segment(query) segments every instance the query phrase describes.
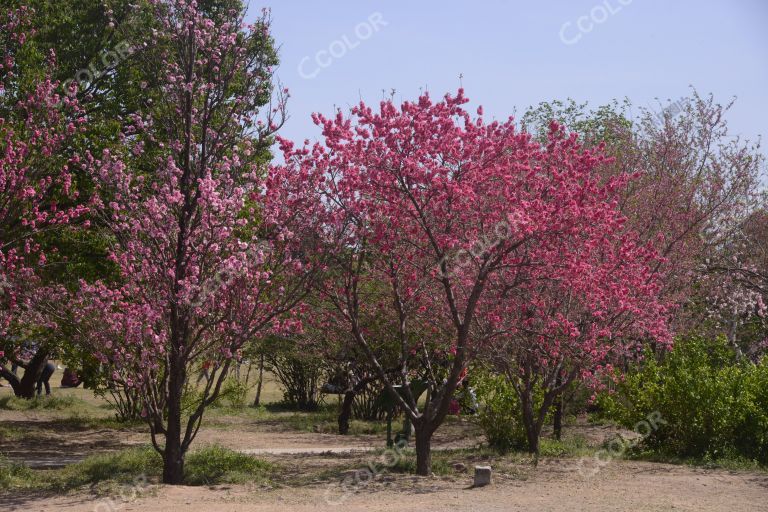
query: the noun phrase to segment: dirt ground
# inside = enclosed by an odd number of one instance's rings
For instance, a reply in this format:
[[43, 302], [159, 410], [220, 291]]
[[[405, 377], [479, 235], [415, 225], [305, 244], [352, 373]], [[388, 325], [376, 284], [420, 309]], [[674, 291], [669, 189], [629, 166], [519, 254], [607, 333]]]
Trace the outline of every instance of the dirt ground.
[[183, 510], [187, 512], [230, 511], [256, 512], [325, 510], [413, 512], [452, 511], [611, 511], [768, 511], [768, 477], [755, 475], [702, 470], [664, 464], [617, 461], [604, 468], [597, 477], [586, 480], [577, 476], [560, 460], [541, 465], [525, 480], [498, 480], [489, 487], [472, 489], [470, 477], [421, 478], [401, 476], [376, 482], [345, 495], [336, 484], [265, 490], [245, 486], [203, 487], [177, 487], [157, 486], [144, 490], [144, 496], [125, 502], [120, 497], [95, 499], [82, 495], [26, 499], [9, 502], [10, 510], [49, 511], [105, 511], [110, 510], [160, 512]]
[[[97, 511], [198, 512], [220, 511], [279, 512], [327, 510], [362, 511], [596, 511], [768, 511], [768, 473], [735, 472], [647, 462], [613, 460], [598, 468], [592, 458], [543, 458], [535, 468], [526, 460], [489, 461], [494, 468], [494, 484], [483, 488], [471, 488], [473, 465], [490, 463], [481, 452], [476, 456], [462, 456], [466, 468], [451, 468], [447, 475], [422, 478], [389, 471], [371, 451], [384, 443], [380, 435], [339, 436], [288, 427], [277, 414], [261, 419], [248, 416], [229, 416], [214, 411], [210, 424], [202, 429], [194, 445], [218, 444], [252, 454], [276, 463], [280, 472], [271, 484], [204, 487], [171, 487], [152, 483], [124, 487], [107, 496], [98, 496], [86, 489], [59, 496], [34, 492], [0, 493], [0, 510], [37, 511]], [[0, 426], [17, 433], [14, 438], [0, 438], [0, 453], [33, 467], [54, 467], [71, 463], [93, 453], [114, 451], [149, 441], [142, 427], [108, 428], [67, 416], [67, 411], [0, 411]], [[446, 424], [433, 441], [436, 450], [471, 448], [478, 442], [478, 431], [467, 421], [456, 420]], [[598, 445], [616, 430], [582, 423], [568, 426], [568, 431]], [[109, 415], [101, 402], [84, 390], [54, 390], [60, 393], [71, 393], [88, 402], [89, 414]], [[372, 467], [377, 476], [354, 470]], [[276, 390], [270, 390], [272, 400], [280, 397]], [[9, 391], [0, 388], [0, 397]]]

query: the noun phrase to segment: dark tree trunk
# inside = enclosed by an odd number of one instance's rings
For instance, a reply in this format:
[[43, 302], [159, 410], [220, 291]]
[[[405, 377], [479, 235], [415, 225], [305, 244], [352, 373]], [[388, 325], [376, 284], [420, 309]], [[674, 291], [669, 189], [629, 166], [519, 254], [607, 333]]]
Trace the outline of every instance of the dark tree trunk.
[[4, 366], [0, 366], [0, 376], [8, 381], [11, 386], [15, 396], [20, 398], [21, 394], [21, 386], [19, 378], [13, 373]]
[[526, 431], [528, 443], [528, 452], [537, 456], [538, 456], [540, 449], [539, 443], [540, 439], [540, 430], [536, 428], [536, 424], [526, 424]]
[[338, 433], [341, 435], [346, 435], [349, 430], [349, 423], [352, 412], [352, 408], [356, 394], [355, 389], [346, 391], [339, 416], [338, 417]]
[[[563, 396], [561, 393], [555, 400], [555, 404], [553, 425], [554, 435], [557, 440], [561, 440], [562, 428], [563, 411], [564, 401]], [[560, 387], [562, 384], [562, 374], [558, 373], [556, 381], [556, 387]]]
[[26, 365], [24, 375], [21, 379], [20, 384], [20, 395], [21, 397], [30, 399], [34, 397], [37, 382], [48, 361], [48, 351], [41, 348], [37, 352], [33, 357], [31, 361]]
[[16, 397], [28, 399], [34, 398], [36, 389], [36, 385], [39, 378], [48, 361], [48, 349], [40, 348], [29, 362], [25, 364], [19, 363], [17, 364], [24, 369], [24, 375], [20, 378], [5, 368], [4, 366], [0, 367], [0, 375], [7, 380], [10, 384]]
[[167, 437], [165, 448], [163, 474], [163, 483], [173, 485], [179, 485], [183, 483], [184, 463], [184, 458], [182, 453], [180, 440], [176, 438]]
[[254, 407], [258, 407], [260, 404], [260, 398], [262, 387], [263, 380], [264, 358], [264, 354], [261, 354], [259, 364], [259, 373], [255, 399], [253, 405]]
[[183, 480], [184, 464], [184, 452], [181, 439], [182, 434], [181, 419], [182, 399], [185, 377], [185, 367], [183, 359], [174, 347], [174, 352], [170, 358], [169, 372], [168, 407], [168, 414], [164, 454], [163, 483], [175, 485], [181, 484]]
[[526, 389], [520, 397], [522, 408], [523, 423], [525, 428], [529, 452], [538, 456], [539, 452], [539, 441], [541, 426], [537, 421], [537, 416], [534, 411], [532, 391]]
[[416, 462], [416, 475], [429, 476], [431, 473], [431, 442], [432, 432], [423, 425], [419, 425], [416, 429], [415, 434]]

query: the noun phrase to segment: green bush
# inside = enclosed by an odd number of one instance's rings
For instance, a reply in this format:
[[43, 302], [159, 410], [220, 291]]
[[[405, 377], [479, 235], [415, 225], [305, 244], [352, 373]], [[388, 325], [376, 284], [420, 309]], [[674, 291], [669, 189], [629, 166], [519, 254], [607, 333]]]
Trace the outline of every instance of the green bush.
[[480, 406], [474, 418], [477, 423], [483, 430], [490, 446], [503, 453], [511, 450], [522, 449], [527, 446], [527, 439], [521, 415], [520, 401], [513, 387], [503, 375], [481, 374], [474, 382], [477, 395]]
[[243, 409], [246, 405], [246, 397], [249, 387], [244, 383], [237, 379], [234, 375], [230, 375], [224, 382], [219, 395], [212, 405], [212, 407], [229, 407], [235, 409]]
[[213, 445], [191, 452], [186, 459], [184, 482], [189, 485], [208, 485], [222, 483], [241, 483], [267, 480], [273, 466], [269, 463], [249, 455], [243, 454], [217, 445]]
[[644, 436], [642, 446], [653, 451], [680, 457], [714, 459], [744, 457], [768, 464], [768, 361], [756, 364], [738, 360], [724, 339], [709, 340], [697, 336], [677, 341], [674, 349], [658, 360], [649, 352], [640, 369], [629, 372], [613, 393], [603, 393], [597, 398], [603, 415], [631, 428], [656, 411], [661, 419], [658, 426]]
[[123, 484], [132, 482], [139, 478], [146, 478], [160, 475], [162, 471], [162, 459], [152, 447], [142, 446], [111, 453], [92, 455], [77, 463], [65, 467], [58, 471], [53, 481], [54, 487], [69, 489], [109, 481]]
[[[11, 462], [0, 456], [0, 489], [19, 488], [31, 488], [53, 490], [70, 490], [88, 486], [95, 490], [100, 484], [110, 488], [116, 484], [121, 486], [142, 484], [158, 480], [162, 473], [163, 463], [158, 453], [151, 446], [142, 446], [111, 453], [94, 455], [60, 469], [42, 471], [30, 469], [23, 465]], [[185, 462], [184, 483], [188, 485], [207, 485], [229, 483], [262, 482], [267, 481], [274, 468], [272, 464], [220, 446], [208, 446], [188, 453]]]
[[15, 463], [0, 455], [0, 489], [8, 489], [12, 487], [26, 486], [33, 478], [31, 470], [23, 464]]

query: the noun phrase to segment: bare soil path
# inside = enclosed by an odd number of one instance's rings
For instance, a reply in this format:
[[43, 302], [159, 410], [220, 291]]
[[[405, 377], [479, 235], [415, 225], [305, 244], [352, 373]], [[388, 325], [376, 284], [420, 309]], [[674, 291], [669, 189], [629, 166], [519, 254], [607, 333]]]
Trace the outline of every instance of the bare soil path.
[[402, 475], [382, 479], [348, 494], [339, 491], [338, 486], [328, 484], [298, 488], [258, 489], [246, 486], [192, 487], [156, 486], [144, 491], [144, 496], [124, 503], [120, 498], [94, 498], [82, 495], [27, 499], [11, 504], [10, 510], [49, 511], [131, 511], [164, 512], [180, 510], [187, 512], [227, 511], [252, 512], [368, 511], [385, 512], [492, 511], [589, 512], [628, 511], [640, 512], [675, 511], [707, 512], [712, 511], [754, 512], [768, 511], [768, 478], [764, 475], [738, 474], [662, 464], [617, 461], [604, 468], [597, 477], [586, 480], [575, 475], [564, 462], [552, 461], [542, 465], [524, 479], [498, 479], [489, 488], [469, 489], [470, 475], [436, 478], [419, 478]]

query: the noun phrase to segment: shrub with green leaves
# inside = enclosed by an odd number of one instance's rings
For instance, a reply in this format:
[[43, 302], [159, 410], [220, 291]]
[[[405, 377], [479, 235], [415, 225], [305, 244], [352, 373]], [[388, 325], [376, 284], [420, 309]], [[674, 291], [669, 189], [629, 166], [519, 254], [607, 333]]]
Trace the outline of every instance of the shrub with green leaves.
[[503, 453], [515, 449], [523, 449], [527, 444], [527, 439], [521, 415], [520, 401], [513, 387], [503, 375], [484, 373], [474, 380], [475, 389], [480, 406], [474, 420], [483, 430], [490, 446]]
[[0, 455], [0, 489], [6, 489], [18, 486], [24, 487], [32, 478], [32, 472], [28, 467], [22, 464], [8, 460], [5, 456]]
[[711, 340], [700, 337], [691, 337], [678, 340], [673, 350], [657, 359], [650, 352], [640, 367], [627, 373], [614, 392], [600, 394], [598, 401], [604, 415], [630, 428], [654, 411], [658, 411], [662, 420], [657, 428], [644, 437], [642, 446], [657, 452], [675, 456], [712, 459], [744, 457], [764, 464], [768, 463], [768, 360], [755, 364], [746, 360], [738, 360], [724, 339]]
[[267, 480], [273, 468], [272, 464], [249, 455], [243, 454], [217, 445], [213, 445], [191, 452], [187, 457], [187, 464], [185, 468], [184, 482], [189, 485], [206, 485], [222, 483], [241, 483]]

